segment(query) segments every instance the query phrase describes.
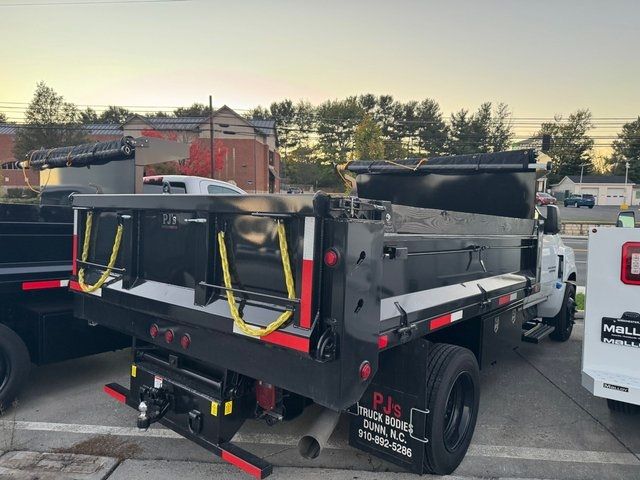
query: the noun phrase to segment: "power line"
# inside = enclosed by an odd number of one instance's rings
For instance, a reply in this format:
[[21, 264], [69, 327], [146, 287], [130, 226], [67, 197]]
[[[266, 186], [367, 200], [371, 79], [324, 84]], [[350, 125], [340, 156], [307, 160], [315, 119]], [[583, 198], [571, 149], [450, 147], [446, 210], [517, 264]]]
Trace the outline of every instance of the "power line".
[[[147, 110], [139, 110], [135, 113], [162, 111], [164, 109], [188, 109], [191, 105], [172, 106], [168, 105], [127, 105], [83, 104], [73, 104], [79, 107], [88, 107], [94, 109], [107, 109], [111, 107], [120, 107], [128, 109], [149, 109]], [[555, 116], [547, 117], [522, 117], [510, 116], [505, 121], [526, 122], [533, 124], [540, 122], [566, 123], [571, 120], [567, 117], [556, 118]], [[356, 117], [325, 117], [318, 113], [302, 114], [295, 113], [292, 119], [312, 119], [316, 118], [326, 120], [331, 120], [348, 122], [353, 121]], [[592, 122], [624, 122], [637, 120], [640, 115], [629, 117], [591, 117]], [[0, 109], [9, 109], [28, 110], [29, 102], [0, 101]], [[415, 120], [402, 120], [400, 121], [408, 124], [415, 123], [426, 123], [422, 120], [417, 119]], [[251, 111], [255, 109], [237, 108], [229, 107], [235, 111]], [[284, 119], [284, 117], [272, 116], [271, 119]], [[491, 122], [499, 122], [502, 120], [492, 118]], [[447, 116], [441, 119], [448, 122]], [[428, 123], [439, 123], [435, 120]]]
[[42, 2], [14, 3], [6, 3], [0, 4], [0, 7], [27, 7], [42, 6], [46, 7], [55, 6], [87, 6], [96, 5], [127, 4], [176, 3], [190, 2], [193, 0], [108, 0], [86, 1], [79, 0], [77, 1], [49, 2], [40, 1]]

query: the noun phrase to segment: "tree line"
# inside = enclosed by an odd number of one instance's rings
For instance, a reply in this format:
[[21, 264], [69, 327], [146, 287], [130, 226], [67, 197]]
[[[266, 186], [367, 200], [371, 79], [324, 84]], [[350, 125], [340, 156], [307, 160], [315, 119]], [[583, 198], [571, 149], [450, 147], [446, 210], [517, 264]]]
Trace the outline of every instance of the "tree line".
[[[514, 123], [512, 114], [507, 104], [484, 102], [476, 110], [462, 109], [446, 117], [436, 100], [428, 98], [420, 101], [401, 102], [390, 95], [363, 94], [342, 99], [328, 100], [318, 105], [289, 99], [274, 102], [268, 107], [259, 106], [245, 113], [247, 118], [276, 120], [279, 149], [283, 160], [286, 183], [321, 186], [336, 186], [335, 164], [355, 159], [399, 159], [412, 157], [493, 152], [514, 148]], [[18, 128], [15, 143], [15, 158], [21, 158], [31, 149], [59, 146], [89, 141], [82, 125], [100, 123], [122, 124], [135, 112], [113, 104], [100, 112], [89, 107], [82, 111], [41, 81], [26, 110], [23, 124], [30, 128]], [[564, 176], [597, 171], [595, 167], [594, 139], [590, 134], [595, 125], [589, 109], [581, 109], [565, 117], [557, 116], [551, 121], [543, 122], [531, 137], [551, 136], [551, 149], [547, 152], [555, 162], [551, 182], [556, 181]], [[635, 120], [624, 124], [611, 145], [611, 152], [600, 170], [623, 175], [628, 161], [630, 179], [640, 183], [640, 116]], [[152, 116], [163, 117], [209, 116], [209, 107], [199, 103], [178, 108], [170, 112], [154, 112]]]
[[286, 176], [290, 183], [323, 186], [327, 182], [334, 182], [333, 165], [355, 159], [396, 159], [415, 157], [500, 151], [508, 148], [514, 136], [509, 108], [504, 104], [483, 103], [475, 112], [463, 109], [451, 115], [448, 123], [436, 100], [430, 99], [418, 101], [401, 102], [388, 95], [365, 94], [340, 100], [329, 100], [316, 106], [306, 101], [294, 102], [290, 99], [272, 103], [268, 108], [257, 107], [246, 114], [249, 118], [276, 119], [280, 152], [286, 163]]

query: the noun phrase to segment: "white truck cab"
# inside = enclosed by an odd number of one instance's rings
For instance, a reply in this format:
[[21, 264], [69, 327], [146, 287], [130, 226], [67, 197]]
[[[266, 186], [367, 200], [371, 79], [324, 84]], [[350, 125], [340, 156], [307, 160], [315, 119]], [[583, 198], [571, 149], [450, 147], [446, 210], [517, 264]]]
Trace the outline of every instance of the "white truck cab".
[[577, 272], [573, 248], [564, 245], [560, 235], [560, 223], [557, 206], [548, 205], [545, 215], [539, 214], [545, 219], [544, 230], [542, 237], [540, 272], [540, 291], [528, 298], [524, 305], [525, 311], [529, 319], [529, 327], [523, 336], [523, 340], [535, 343], [548, 336], [557, 341], [567, 341], [571, 335], [575, 318], [576, 304], [576, 288]]
[[582, 365], [582, 385], [595, 396], [606, 398], [609, 408], [613, 411], [625, 413], [640, 413], [640, 304], [640, 228], [635, 228], [635, 218], [632, 211], [624, 211], [619, 216], [618, 227], [594, 228], [590, 233], [588, 243], [587, 288]]
[[247, 193], [240, 188], [228, 182], [203, 177], [183, 175], [157, 175], [153, 176], [146, 176], [143, 180], [143, 193], [153, 193], [203, 195], [244, 195]]

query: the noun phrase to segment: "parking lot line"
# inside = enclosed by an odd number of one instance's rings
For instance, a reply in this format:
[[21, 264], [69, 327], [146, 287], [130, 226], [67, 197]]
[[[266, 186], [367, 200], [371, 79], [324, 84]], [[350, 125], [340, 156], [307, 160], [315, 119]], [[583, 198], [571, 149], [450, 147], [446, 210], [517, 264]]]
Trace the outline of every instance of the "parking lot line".
[[[632, 453], [552, 449], [546, 448], [482, 445], [471, 445], [467, 455], [476, 457], [503, 458], [526, 460], [537, 460], [570, 463], [581, 463], [627, 465], [640, 466], [640, 460]], [[120, 427], [97, 425], [55, 423], [45, 422], [8, 421], [0, 421], [0, 427], [26, 431], [38, 431], [81, 434], [178, 439], [184, 439], [169, 429], [155, 428], [146, 431], [131, 427]], [[241, 434], [234, 436], [234, 441], [240, 443], [254, 443], [291, 446], [297, 445], [298, 438], [294, 436], [274, 434], [253, 433]], [[341, 448], [346, 447], [346, 443], [336, 443], [330, 442], [328, 448]]]

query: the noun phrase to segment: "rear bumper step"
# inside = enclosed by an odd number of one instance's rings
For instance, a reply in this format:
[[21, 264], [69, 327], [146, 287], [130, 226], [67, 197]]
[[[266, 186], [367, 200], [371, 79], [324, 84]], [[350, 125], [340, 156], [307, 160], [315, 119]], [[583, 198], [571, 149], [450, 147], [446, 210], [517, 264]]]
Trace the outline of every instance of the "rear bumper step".
[[[159, 419], [158, 422], [182, 436], [192, 441], [248, 474], [257, 479], [263, 479], [269, 476], [272, 472], [273, 468], [271, 464], [230, 442], [222, 442], [218, 444], [202, 435], [194, 434], [190, 430], [179, 425], [167, 417]], [[137, 410], [139, 402], [138, 398], [133, 398], [129, 389], [115, 383], [112, 383], [104, 386], [103, 391], [116, 400]]]

